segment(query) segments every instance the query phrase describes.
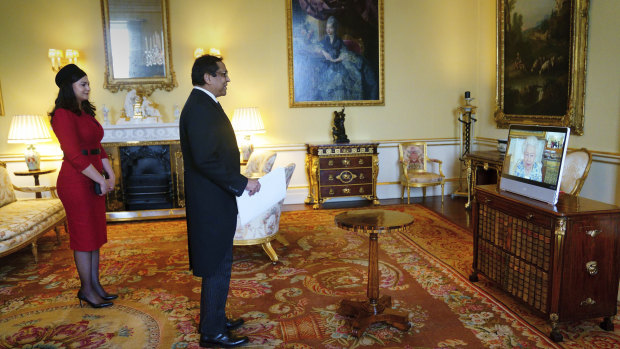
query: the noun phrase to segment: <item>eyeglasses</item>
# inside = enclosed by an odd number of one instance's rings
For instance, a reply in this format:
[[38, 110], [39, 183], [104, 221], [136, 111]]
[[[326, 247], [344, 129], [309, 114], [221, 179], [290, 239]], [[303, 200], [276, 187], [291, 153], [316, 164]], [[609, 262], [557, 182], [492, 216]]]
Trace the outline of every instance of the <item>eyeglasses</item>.
[[224, 78], [228, 78], [229, 77], [228, 72], [229, 71], [220, 72], [222, 71], [216, 71], [216, 74], [223, 76]]

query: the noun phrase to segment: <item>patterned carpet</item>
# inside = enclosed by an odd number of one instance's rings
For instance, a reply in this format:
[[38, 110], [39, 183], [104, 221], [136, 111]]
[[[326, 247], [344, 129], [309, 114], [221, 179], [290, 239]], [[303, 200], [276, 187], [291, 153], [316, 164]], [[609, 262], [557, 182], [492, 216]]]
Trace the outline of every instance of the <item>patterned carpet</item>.
[[[359, 338], [350, 336], [347, 321], [336, 313], [340, 299], [366, 299], [368, 237], [362, 234], [350, 232], [334, 227], [334, 216], [346, 210], [297, 211], [282, 213], [280, 233], [291, 243], [288, 247], [273, 242], [282, 263], [273, 266], [259, 246], [236, 247], [228, 308], [228, 315], [245, 318], [246, 324], [235, 333], [250, 336], [250, 348], [547, 348], [617, 348], [620, 342], [619, 319], [615, 318], [616, 332], [606, 332], [599, 329], [595, 320], [559, 325], [566, 341], [559, 346], [545, 337], [549, 329], [544, 319], [537, 318], [483, 281], [473, 285], [467, 279], [471, 265], [472, 238], [470, 233], [422, 207], [412, 204], [385, 207], [414, 215], [415, 221], [409, 232], [380, 235], [379, 241], [379, 260], [381, 293], [392, 296], [394, 308], [408, 313], [413, 327], [406, 333], [382, 324], [373, 325]], [[200, 282], [188, 270], [184, 220], [115, 224], [109, 225], [109, 241], [102, 250], [102, 282], [110, 292], [121, 294], [113, 307], [104, 309], [80, 308], [76, 296], [79, 285], [66, 233], [58, 246], [54, 234], [47, 234], [40, 240], [38, 265], [34, 265], [29, 248], [0, 259], [0, 348], [198, 348], [196, 328], [199, 308]]]

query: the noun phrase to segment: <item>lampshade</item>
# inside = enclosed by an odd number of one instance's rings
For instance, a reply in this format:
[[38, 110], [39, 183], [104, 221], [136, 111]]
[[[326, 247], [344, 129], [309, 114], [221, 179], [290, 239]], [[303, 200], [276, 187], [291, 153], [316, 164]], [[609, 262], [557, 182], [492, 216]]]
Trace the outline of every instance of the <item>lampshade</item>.
[[15, 115], [11, 122], [7, 142], [10, 143], [16, 143], [31, 144], [41, 142], [51, 142], [51, 137], [47, 123], [41, 116], [35, 115]]
[[29, 145], [25, 151], [25, 160], [29, 170], [33, 171], [40, 169], [40, 155], [36, 150], [33, 144], [40, 142], [47, 142], [52, 140], [48, 128], [47, 123], [41, 116], [35, 115], [16, 115], [12, 119], [7, 140], [8, 143], [24, 143]]
[[264, 133], [265, 131], [264, 125], [258, 108], [254, 107], [247, 107], [245, 108], [241, 108], [235, 109], [232, 120], [232, 125], [236, 133], [241, 134], [249, 134]]

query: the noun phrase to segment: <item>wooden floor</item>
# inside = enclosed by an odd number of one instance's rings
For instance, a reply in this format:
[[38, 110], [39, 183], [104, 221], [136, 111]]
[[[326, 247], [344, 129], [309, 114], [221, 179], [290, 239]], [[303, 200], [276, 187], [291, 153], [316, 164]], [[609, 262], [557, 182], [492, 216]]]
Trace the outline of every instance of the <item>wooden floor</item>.
[[[410, 204], [419, 204], [442, 215], [452, 222], [465, 228], [471, 230], [471, 218], [470, 210], [464, 208], [467, 201], [466, 197], [455, 197], [453, 198], [449, 195], [445, 195], [443, 205], [442, 205], [440, 196], [429, 196], [425, 198], [419, 197], [411, 198]], [[342, 208], [367, 207], [372, 206], [370, 201], [366, 200], [339, 202], [333, 202], [328, 200], [324, 203], [323, 207], [327, 209]], [[298, 204], [292, 204], [283, 206], [283, 211], [311, 210], [313, 205]], [[399, 199], [380, 199], [381, 205], [392, 205], [406, 203], [406, 198], [403, 202]]]

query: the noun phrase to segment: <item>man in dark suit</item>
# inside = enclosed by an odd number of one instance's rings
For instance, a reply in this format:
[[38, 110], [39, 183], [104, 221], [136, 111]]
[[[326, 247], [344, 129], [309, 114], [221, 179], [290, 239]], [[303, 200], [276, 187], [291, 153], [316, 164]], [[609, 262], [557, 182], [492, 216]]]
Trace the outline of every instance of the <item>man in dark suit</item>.
[[227, 116], [216, 98], [226, 95], [227, 84], [230, 80], [226, 68], [220, 57], [206, 55], [196, 59], [192, 68], [192, 83], [194, 87], [182, 111], [180, 118], [180, 141], [183, 155], [189, 256], [190, 268], [196, 276], [202, 277], [200, 316], [200, 347], [212, 346], [235, 347], [249, 342], [248, 337], [236, 337], [229, 331], [242, 325], [243, 319], [232, 320], [226, 318], [225, 307], [231, 275], [233, 238], [236, 230], [237, 208], [235, 196], [240, 196], [245, 189], [252, 195], [260, 190], [260, 183], [254, 179], [249, 179], [240, 174], [240, 155], [233, 128]]

